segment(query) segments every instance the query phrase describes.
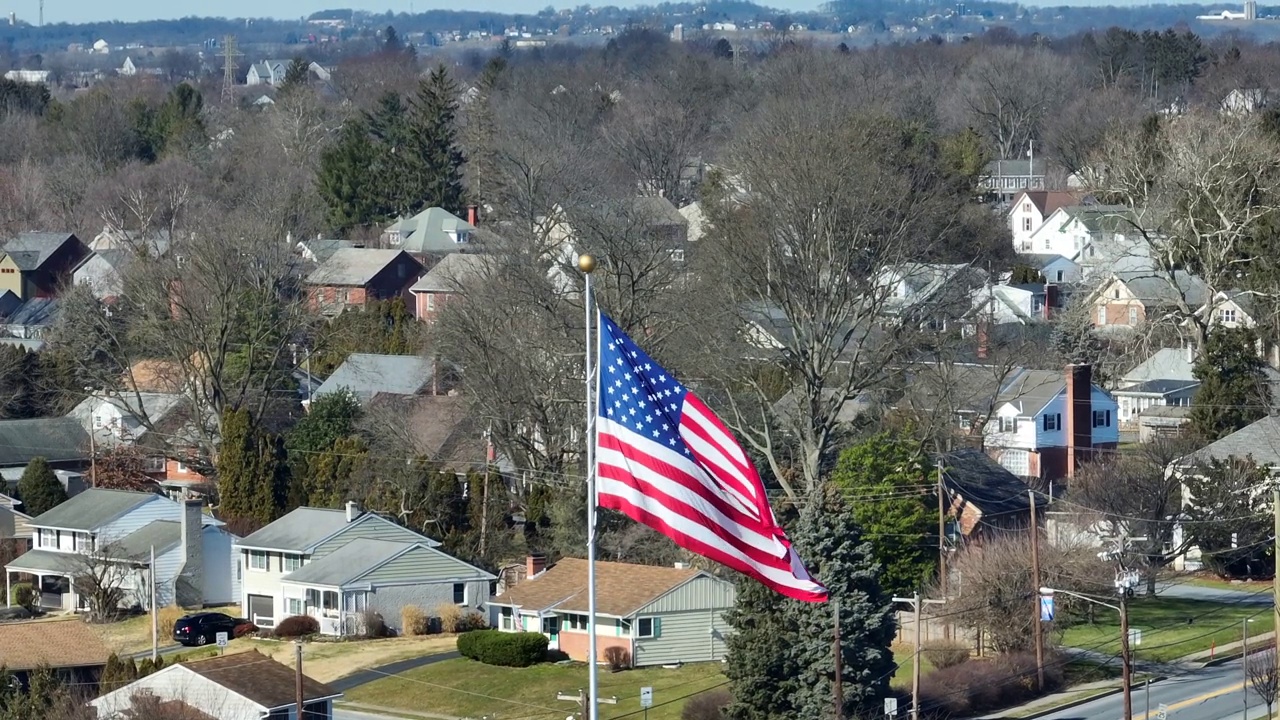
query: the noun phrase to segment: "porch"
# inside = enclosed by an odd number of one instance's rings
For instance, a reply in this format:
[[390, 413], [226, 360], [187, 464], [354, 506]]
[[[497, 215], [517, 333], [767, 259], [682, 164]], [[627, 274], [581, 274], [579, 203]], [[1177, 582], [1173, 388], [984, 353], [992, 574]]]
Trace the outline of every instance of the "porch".
[[31, 582], [39, 592], [37, 603], [40, 608], [53, 611], [78, 611], [87, 609], [87, 601], [75, 592], [70, 565], [74, 561], [71, 555], [44, 550], [31, 550], [17, 558], [5, 567], [5, 596], [6, 608], [12, 605], [12, 586], [22, 582]]
[[331, 636], [343, 636], [364, 634], [364, 612], [367, 606], [367, 593], [364, 589], [346, 590], [334, 586], [293, 584], [284, 581], [281, 586], [284, 593], [283, 606], [285, 616], [306, 615], [314, 618], [319, 622], [320, 634]]

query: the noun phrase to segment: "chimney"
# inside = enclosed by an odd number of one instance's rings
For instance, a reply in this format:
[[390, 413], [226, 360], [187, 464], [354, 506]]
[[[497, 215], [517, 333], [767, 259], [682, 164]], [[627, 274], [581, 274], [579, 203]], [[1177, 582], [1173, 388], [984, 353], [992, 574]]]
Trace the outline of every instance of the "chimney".
[[478, 226], [478, 205], [469, 205], [467, 208], [467, 222], [474, 227]]
[[1066, 424], [1065, 428], [1067, 436], [1066, 473], [1067, 478], [1073, 477], [1078, 464], [1089, 457], [1092, 444], [1092, 421], [1091, 390], [1092, 386], [1091, 365], [1068, 365], [1065, 370], [1066, 394]]
[[353, 522], [362, 515], [359, 503], [352, 501], [347, 501], [345, 505], [346, 515], [346, 519], [348, 523]]
[[989, 352], [989, 329], [987, 319], [979, 319], [976, 330], [977, 346], [977, 359], [987, 359]]
[[204, 606], [203, 547], [203, 501], [196, 499], [188, 499], [181, 502], [180, 534], [183, 564], [174, 588], [174, 603], [184, 606]]
[[526, 579], [531, 579], [547, 569], [546, 556], [541, 554], [532, 554], [527, 556], [526, 571]]
[[1059, 301], [1059, 290], [1057, 286], [1050, 283], [1045, 283], [1045, 294], [1043, 312], [1043, 316], [1046, 321], [1051, 319], [1053, 314], [1057, 309]]

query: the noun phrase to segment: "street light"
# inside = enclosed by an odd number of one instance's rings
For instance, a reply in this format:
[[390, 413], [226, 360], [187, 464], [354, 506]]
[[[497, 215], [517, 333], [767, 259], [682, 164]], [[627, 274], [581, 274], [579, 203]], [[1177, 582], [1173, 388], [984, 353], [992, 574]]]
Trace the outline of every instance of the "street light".
[[1131, 673], [1131, 652], [1129, 644], [1129, 634], [1127, 604], [1126, 600], [1129, 588], [1127, 584], [1117, 581], [1117, 587], [1121, 592], [1120, 605], [1114, 605], [1077, 592], [1046, 587], [1041, 587], [1039, 592], [1043, 595], [1051, 595], [1059, 593], [1073, 597], [1117, 611], [1120, 616], [1120, 620], [1122, 671], [1122, 689], [1124, 701], [1124, 720], [1132, 720]]

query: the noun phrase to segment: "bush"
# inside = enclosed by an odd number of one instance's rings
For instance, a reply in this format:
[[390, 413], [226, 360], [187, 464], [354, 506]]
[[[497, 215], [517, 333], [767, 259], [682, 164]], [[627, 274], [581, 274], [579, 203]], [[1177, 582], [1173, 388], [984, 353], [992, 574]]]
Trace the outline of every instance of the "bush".
[[381, 614], [372, 609], [367, 608], [361, 614], [361, 621], [364, 638], [374, 638], [372, 639], [390, 637], [391, 632]]
[[21, 607], [29, 611], [34, 611], [38, 603], [39, 598], [39, 594], [31, 583], [22, 582], [12, 586], [10, 592], [10, 604]]
[[235, 640], [241, 638], [258, 633], [260, 628], [251, 622], [245, 621], [234, 626], [232, 635]]
[[319, 630], [319, 621], [313, 617], [301, 615], [295, 615], [283, 619], [276, 627], [274, 633], [279, 638], [294, 638], [317, 634]]
[[158, 622], [161, 633], [172, 632], [177, 621], [188, 614], [184, 609], [176, 605], [169, 606], [160, 608]]
[[473, 610], [465, 613], [459, 623], [457, 631], [460, 633], [486, 629], [488, 628], [488, 622], [486, 617], [482, 613]]
[[441, 632], [448, 633], [455, 633], [460, 632], [459, 628], [462, 622], [463, 616], [463, 610], [456, 605], [447, 603], [442, 603], [436, 607], [436, 615], [439, 619]]
[[942, 718], [988, 713], [1023, 703], [1047, 693], [1054, 692], [1062, 686], [1063, 678], [1060, 664], [1047, 657], [1045, 664], [1045, 686], [1041, 692], [1036, 689], [1036, 666], [1034, 654], [1029, 652], [1019, 652], [1000, 656], [988, 661], [970, 661], [928, 673], [921, 679], [921, 706], [929, 717]]
[[402, 633], [407, 636], [422, 636], [428, 634], [428, 617], [421, 607], [414, 605], [404, 605], [401, 610], [401, 623]]
[[921, 653], [934, 669], [939, 670], [955, 666], [970, 660], [970, 648], [963, 643], [949, 640], [925, 642]]
[[609, 668], [613, 672], [617, 672], [631, 667], [631, 659], [629, 651], [623, 647], [615, 646], [608, 646], [604, 652], [604, 658]]
[[547, 654], [548, 638], [540, 633], [509, 633], [496, 630], [479, 630], [459, 635], [457, 649], [462, 656], [487, 664], [508, 667], [525, 667], [545, 661]]
[[732, 702], [732, 697], [729, 691], [725, 689], [716, 689], [697, 694], [687, 701], [681, 713], [681, 720], [722, 720], [724, 716], [724, 709]]

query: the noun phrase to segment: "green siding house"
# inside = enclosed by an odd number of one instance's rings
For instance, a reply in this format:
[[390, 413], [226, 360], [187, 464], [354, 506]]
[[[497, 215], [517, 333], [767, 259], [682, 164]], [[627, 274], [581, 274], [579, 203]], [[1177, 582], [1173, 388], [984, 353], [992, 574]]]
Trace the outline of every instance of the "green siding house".
[[[597, 660], [602, 662], [609, 647], [622, 648], [633, 667], [716, 661], [724, 658], [727, 627], [723, 615], [735, 602], [734, 584], [699, 569], [683, 566], [661, 567], [611, 562], [597, 562]], [[529, 558], [525, 579], [488, 601], [491, 625], [505, 631], [537, 631], [548, 635], [551, 649], [558, 649], [578, 661], [588, 660], [587, 633], [590, 621], [587, 612], [586, 560], [566, 557], [546, 570], [538, 558]]]

